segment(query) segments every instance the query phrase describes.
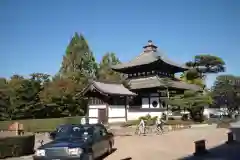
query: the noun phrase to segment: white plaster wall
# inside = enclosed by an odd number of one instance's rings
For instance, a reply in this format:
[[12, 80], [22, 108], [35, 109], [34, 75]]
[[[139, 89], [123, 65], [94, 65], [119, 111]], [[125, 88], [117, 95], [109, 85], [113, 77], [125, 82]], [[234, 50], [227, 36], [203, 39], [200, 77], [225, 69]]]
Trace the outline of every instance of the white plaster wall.
[[88, 110], [89, 114], [88, 112], [89, 116], [89, 123], [92, 124], [98, 123], [98, 109], [101, 109], [106, 108], [106, 105], [89, 105], [89, 112]]
[[138, 111], [140, 112], [134, 111], [135, 112], [128, 111], [127, 115], [127, 119], [130, 120], [137, 120], [138, 118], [142, 116], [146, 116], [148, 114], [152, 116], [152, 117], [156, 116], [160, 116], [161, 117], [163, 112], [162, 111], [154, 112], [146, 112], [140, 111], [142, 112]]
[[203, 115], [208, 118], [210, 118], [210, 114], [212, 114], [216, 112], [217, 110], [213, 108], [204, 108]]
[[95, 108], [100, 109], [106, 108], [106, 105], [89, 105], [89, 109], [97, 109]]
[[[112, 105], [108, 106], [108, 121], [110, 123], [120, 122], [124, 122], [126, 121], [125, 116], [125, 106], [123, 105]], [[89, 123], [92, 124], [98, 123], [98, 109], [102, 109], [107, 107], [106, 105], [90, 105], [89, 108]], [[92, 117], [94, 118], [91, 118]]]
[[120, 122], [124, 122], [126, 121], [125, 116], [125, 106], [123, 105], [109, 105], [108, 112], [108, 118], [109, 116], [108, 121], [109, 123]]
[[109, 118], [108, 121], [110, 123], [122, 122], [126, 122], [126, 119], [124, 118]]
[[109, 118], [120, 117], [125, 117], [125, 106], [123, 105], [109, 105], [108, 112], [108, 114]]
[[89, 122], [90, 124], [94, 124], [98, 123], [98, 119], [96, 118], [89, 118]]
[[[160, 95], [157, 93], [151, 93], [150, 96], [150, 108], [161, 108], [162, 107], [159, 100], [159, 97], [155, 97]], [[149, 108], [149, 99], [144, 97], [143, 99], [142, 97], [142, 108]], [[157, 107], [153, 107], [152, 104], [153, 101], [157, 101], [158, 102], [158, 106]]]
[[149, 108], [149, 99], [147, 98], [142, 98], [142, 108]]
[[98, 117], [98, 109], [96, 108], [89, 108], [89, 117]]

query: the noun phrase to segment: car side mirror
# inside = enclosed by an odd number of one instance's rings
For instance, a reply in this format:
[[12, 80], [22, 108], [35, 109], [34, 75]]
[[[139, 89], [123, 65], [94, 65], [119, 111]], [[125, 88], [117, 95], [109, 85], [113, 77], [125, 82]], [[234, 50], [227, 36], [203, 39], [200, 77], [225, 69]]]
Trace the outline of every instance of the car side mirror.
[[56, 136], [56, 132], [54, 131], [55, 132], [51, 132], [49, 136], [51, 140], [54, 140]]

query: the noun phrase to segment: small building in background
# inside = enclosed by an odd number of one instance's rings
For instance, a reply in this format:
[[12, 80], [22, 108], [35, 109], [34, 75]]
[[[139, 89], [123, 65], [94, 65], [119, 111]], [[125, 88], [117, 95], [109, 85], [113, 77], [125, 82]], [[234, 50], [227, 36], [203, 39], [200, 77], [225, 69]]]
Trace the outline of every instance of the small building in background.
[[119, 84], [108, 82], [100, 82], [94, 81], [83, 91], [83, 95], [89, 99], [88, 111], [89, 123], [103, 123], [124, 122], [128, 120], [135, 120], [142, 116], [146, 116], [148, 114], [152, 116], [161, 116], [169, 108], [162, 99], [171, 97], [171, 93], [177, 94], [182, 93], [186, 90], [202, 91], [201, 87], [193, 84], [189, 84], [182, 81], [175, 77], [175, 73], [183, 72], [189, 69], [184, 65], [180, 65], [170, 60], [159, 50], [157, 46], [152, 43], [152, 41], [148, 41], [147, 45], [143, 47], [143, 52], [138, 56], [129, 62], [116, 65], [111, 67], [113, 70], [122, 74], [125, 76], [129, 86], [127, 89], [123, 84]]

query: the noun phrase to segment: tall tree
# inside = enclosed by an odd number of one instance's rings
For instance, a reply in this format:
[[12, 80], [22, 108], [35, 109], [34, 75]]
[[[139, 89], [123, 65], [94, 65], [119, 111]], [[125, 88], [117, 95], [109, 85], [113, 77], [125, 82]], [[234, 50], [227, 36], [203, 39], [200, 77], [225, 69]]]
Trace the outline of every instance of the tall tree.
[[62, 65], [60, 71], [60, 76], [63, 77], [68, 77], [70, 73], [70, 75], [74, 74], [75, 76], [82, 77], [82, 76], [87, 77], [91, 77], [91, 78], [95, 77], [97, 69], [97, 64], [95, 61], [95, 59], [92, 52], [89, 47], [88, 44], [82, 34], [75, 33], [75, 34], [72, 38], [68, 46], [67, 45], [66, 53], [63, 58]]
[[59, 78], [61, 79], [56, 79], [47, 84], [43, 91], [40, 92], [40, 96], [41, 100], [46, 106], [45, 113], [44, 113], [46, 117], [57, 117], [70, 116], [83, 115], [85, 110], [85, 107], [82, 102], [84, 100], [80, 99], [80, 100], [75, 98], [76, 93], [80, 91], [82, 87], [77, 83], [73, 80], [66, 78], [65, 79]]
[[238, 108], [240, 103], [240, 77], [232, 76], [234, 75], [221, 75], [217, 77], [215, 82], [212, 88], [212, 90], [211, 94], [214, 100], [214, 105], [219, 106], [223, 106], [228, 107], [228, 108], [230, 111]]
[[41, 104], [39, 100], [38, 94], [41, 90], [41, 86], [40, 82], [32, 79], [26, 79], [20, 76], [14, 75], [10, 80], [8, 84], [10, 88], [10, 101], [11, 105], [8, 110], [10, 115], [11, 115], [11, 119], [17, 119], [32, 118], [36, 118], [34, 117], [35, 113], [35, 110], [38, 109]]
[[0, 78], [0, 120], [6, 120], [10, 119], [11, 116], [9, 114], [10, 102], [9, 87], [8, 88], [7, 80], [4, 78]]
[[111, 81], [122, 82], [123, 78], [120, 73], [116, 72], [111, 69], [111, 66], [114, 65], [121, 63], [119, 59], [117, 58], [115, 53], [106, 53], [102, 58], [102, 59], [99, 65], [98, 76], [96, 77], [100, 80], [107, 81]]

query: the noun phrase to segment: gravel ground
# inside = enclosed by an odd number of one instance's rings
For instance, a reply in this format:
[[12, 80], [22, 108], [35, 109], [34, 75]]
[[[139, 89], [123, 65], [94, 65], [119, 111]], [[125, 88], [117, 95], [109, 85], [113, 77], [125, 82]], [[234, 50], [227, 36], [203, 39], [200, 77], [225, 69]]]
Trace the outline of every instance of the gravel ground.
[[[167, 134], [156, 136], [158, 135], [140, 136], [120, 136], [115, 139], [116, 144], [115, 145], [116, 151], [104, 159], [107, 160], [131, 160], [129, 159], [138, 160], [147, 160], [145, 159], [154, 160], [161, 160], [159, 159], [168, 160], [173, 160], [180, 159], [186, 156], [191, 155], [194, 151], [194, 141], [198, 140], [205, 139], [206, 141], [207, 148], [211, 148], [215, 146], [219, 145], [225, 142], [227, 138], [227, 134], [228, 130], [226, 129], [217, 129], [213, 127], [206, 127], [202, 128], [187, 129], [166, 133]], [[36, 143], [42, 138], [45, 142], [49, 141], [46, 135], [36, 135]], [[25, 160], [23, 159], [32, 160], [31, 156], [25, 156], [27, 157], [13, 158], [9, 158], [9, 160]], [[127, 131], [122, 130], [121, 132], [130, 132], [130, 130], [126, 129]]]

